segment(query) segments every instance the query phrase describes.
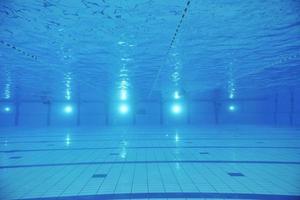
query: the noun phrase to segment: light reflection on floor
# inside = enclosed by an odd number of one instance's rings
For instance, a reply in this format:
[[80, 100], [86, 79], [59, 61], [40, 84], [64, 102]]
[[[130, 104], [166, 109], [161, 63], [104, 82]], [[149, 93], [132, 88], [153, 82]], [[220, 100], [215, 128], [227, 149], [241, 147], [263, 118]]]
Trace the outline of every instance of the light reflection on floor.
[[0, 187], [1, 199], [44, 198], [48, 197], [66, 199], [83, 198], [98, 199], [168, 199], [172, 198], [181, 199], [193, 198], [202, 199], [273, 199], [278, 198], [289, 199], [296, 199], [300, 197], [300, 130], [294, 129], [259, 127], [226, 127], [197, 128], [193, 127], [168, 128], [154, 127], [101, 128], [49, 129], [1, 129], [1, 142]]

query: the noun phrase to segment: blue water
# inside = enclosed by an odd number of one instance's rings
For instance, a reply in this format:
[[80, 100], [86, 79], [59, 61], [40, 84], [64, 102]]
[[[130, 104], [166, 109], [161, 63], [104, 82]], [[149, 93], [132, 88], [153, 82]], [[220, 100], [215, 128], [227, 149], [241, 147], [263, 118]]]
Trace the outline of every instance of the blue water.
[[300, 199], [300, 193], [300, 67], [300, 2], [296, 0], [251, 1], [173, 0], [75, 0], [69, 1], [51, 0], [0, 0], [0, 199], [203, 199]]

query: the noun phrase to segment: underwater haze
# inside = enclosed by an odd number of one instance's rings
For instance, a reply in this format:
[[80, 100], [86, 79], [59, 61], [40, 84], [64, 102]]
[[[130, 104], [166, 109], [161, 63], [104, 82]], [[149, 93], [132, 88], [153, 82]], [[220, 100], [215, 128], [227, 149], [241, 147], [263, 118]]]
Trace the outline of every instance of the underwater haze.
[[294, 0], [71, 0], [0, 0], [0, 199], [64, 200], [79, 199], [296, 199], [300, 199], [300, 1]]

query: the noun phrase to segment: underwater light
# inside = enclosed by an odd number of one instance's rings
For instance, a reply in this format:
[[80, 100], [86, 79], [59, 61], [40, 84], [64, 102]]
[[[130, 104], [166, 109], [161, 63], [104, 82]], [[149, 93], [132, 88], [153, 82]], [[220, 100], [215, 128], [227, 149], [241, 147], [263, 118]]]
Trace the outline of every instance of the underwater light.
[[179, 91], [175, 91], [174, 94], [174, 99], [180, 99], [180, 96]]
[[65, 144], [66, 146], [70, 146], [71, 142], [71, 139], [70, 134], [67, 134], [65, 138]]
[[175, 142], [178, 142], [179, 140], [179, 135], [177, 133], [175, 136]]
[[5, 112], [10, 112], [11, 110], [12, 109], [8, 106], [4, 107], [4, 109]]
[[72, 106], [68, 105], [66, 107], [65, 105], [64, 112], [67, 113], [72, 113], [73, 109]]
[[177, 114], [181, 113], [182, 109], [181, 105], [177, 104], [174, 104], [172, 107], [172, 112], [175, 114]]
[[124, 45], [126, 43], [124, 41], [120, 41], [119, 40], [118, 45]]
[[128, 113], [129, 109], [128, 105], [124, 104], [121, 104], [119, 108], [119, 112], [123, 114], [124, 114]]
[[127, 91], [125, 90], [121, 90], [120, 99], [123, 100], [127, 100]]
[[228, 107], [229, 111], [235, 111], [236, 109], [237, 108], [233, 105], [231, 105]]

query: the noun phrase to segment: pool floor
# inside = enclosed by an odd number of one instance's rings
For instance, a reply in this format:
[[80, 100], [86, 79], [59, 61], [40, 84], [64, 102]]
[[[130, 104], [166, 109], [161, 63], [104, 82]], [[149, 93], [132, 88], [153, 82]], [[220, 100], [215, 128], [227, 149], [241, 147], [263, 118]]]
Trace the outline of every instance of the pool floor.
[[251, 126], [225, 127], [171, 127], [130, 127], [98, 128], [81, 128], [65, 129], [61, 128], [35, 129], [18, 128], [0, 129], [1, 144], [0, 153], [0, 199], [174, 199], [280, 199], [300, 199], [300, 129]]

